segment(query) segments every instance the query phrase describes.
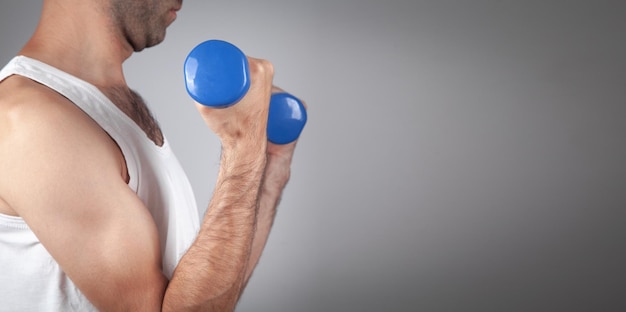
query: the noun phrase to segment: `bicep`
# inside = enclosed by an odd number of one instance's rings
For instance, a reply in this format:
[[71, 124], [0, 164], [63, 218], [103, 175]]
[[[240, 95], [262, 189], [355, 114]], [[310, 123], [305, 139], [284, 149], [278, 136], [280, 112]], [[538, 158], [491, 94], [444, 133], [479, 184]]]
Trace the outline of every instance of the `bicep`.
[[69, 119], [73, 126], [43, 125], [39, 127], [18, 127], [11, 137], [11, 153], [3, 153], [3, 158], [12, 165], [3, 172], [12, 183], [2, 185], [3, 197], [16, 212], [24, 219], [40, 241], [69, 277], [94, 305], [102, 310], [119, 309], [130, 309], [133, 303], [145, 310], [152, 305], [155, 311], [160, 305], [166, 281], [161, 272], [160, 251], [157, 232], [151, 216], [139, 198], [125, 183], [121, 169], [119, 149], [105, 133], [88, 119]]

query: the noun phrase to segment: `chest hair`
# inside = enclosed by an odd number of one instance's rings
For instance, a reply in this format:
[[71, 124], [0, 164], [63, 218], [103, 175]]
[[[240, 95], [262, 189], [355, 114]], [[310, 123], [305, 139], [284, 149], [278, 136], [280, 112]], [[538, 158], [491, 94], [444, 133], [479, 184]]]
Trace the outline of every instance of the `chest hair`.
[[145, 133], [149, 139], [159, 146], [163, 146], [164, 140], [163, 135], [159, 126], [156, 120], [151, 113], [148, 108], [142, 97], [136, 92], [127, 87], [110, 87], [106, 88], [101, 88], [101, 90], [114, 104], [137, 124]]

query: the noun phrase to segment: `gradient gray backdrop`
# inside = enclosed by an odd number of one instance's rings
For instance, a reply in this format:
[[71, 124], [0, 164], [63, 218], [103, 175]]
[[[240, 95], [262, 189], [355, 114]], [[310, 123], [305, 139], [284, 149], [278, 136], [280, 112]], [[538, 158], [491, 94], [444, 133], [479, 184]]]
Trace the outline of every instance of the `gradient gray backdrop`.
[[[202, 212], [210, 197], [218, 167], [219, 145], [212, 133], [204, 126], [184, 90], [181, 67], [188, 51], [199, 42], [216, 37], [234, 42], [249, 55], [270, 59], [276, 66], [275, 82], [309, 102], [311, 117], [296, 154], [292, 180], [287, 188], [268, 247], [237, 311], [626, 311], [626, 1], [398, 0], [269, 0], [187, 1], [163, 44], [131, 57], [126, 66], [129, 83], [146, 97], [191, 178]], [[29, 37], [38, 20], [40, 1], [2, 1], [0, 17], [0, 61], [5, 64]]]

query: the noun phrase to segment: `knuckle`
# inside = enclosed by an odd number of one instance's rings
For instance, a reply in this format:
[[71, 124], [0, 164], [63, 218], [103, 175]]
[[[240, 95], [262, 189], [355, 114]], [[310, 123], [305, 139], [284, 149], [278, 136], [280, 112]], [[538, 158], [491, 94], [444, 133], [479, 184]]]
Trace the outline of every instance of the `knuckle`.
[[262, 59], [251, 59], [249, 62], [249, 68], [251, 72], [251, 73], [258, 74], [265, 74], [271, 76], [275, 75], [274, 74], [274, 67], [272, 63], [270, 61]]
[[264, 60], [263, 59], [265, 70], [270, 76], [273, 76], [274, 74], [274, 65], [270, 61]]

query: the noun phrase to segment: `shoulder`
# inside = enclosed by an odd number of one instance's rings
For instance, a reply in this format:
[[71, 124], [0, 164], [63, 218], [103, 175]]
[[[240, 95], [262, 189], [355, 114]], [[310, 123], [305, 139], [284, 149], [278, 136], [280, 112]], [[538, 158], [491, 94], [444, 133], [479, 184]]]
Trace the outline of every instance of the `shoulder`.
[[63, 122], [72, 121], [72, 127], [76, 129], [89, 130], [90, 126], [89, 118], [77, 107], [65, 97], [51, 89], [27, 78], [15, 75], [8, 78], [0, 84], [0, 117], [4, 122], [0, 124], [4, 126], [2, 130], [6, 131], [11, 130], [13, 134], [17, 130], [35, 130], [39, 129], [52, 130], [56, 127], [59, 127]]
[[[37, 142], [48, 139], [54, 139], [55, 144], [80, 143], [75, 140], [87, 140], [91, 142], [88, 146], [101, 146], [105, 148], [115, 147], [115, 143], [97, 123], [77, 106], [62, 95], [51, 89], [27, 78], [19, 76], [11, 76], [0, 84], [0, 143], [22, 141], [27, 138]], [[32, 144], [34, 141], [28, 141], [23, 143]]]
[[[36, 166], [48, 166], [60, 169], [55, 178], [66, 176], [60, 171], [91, 167], [99, 167], [108, 170], [116, 170], [118, 175], [125, 175], [125, 164], [121, 152], [115, 143], [98, 124], [64, 96], [47, 87], [21, 76], [11, 76], [0, 84], [0, 174], [15, 179], [24, 179], [19, 171]], [[7, 186], [0, 181], [0, 198]]]
[[0, 144], [4, 143], [33, 145], [45, 147], [53, 143], [60, 146], [67, 145], [73, 146], [71, 150], [77, 150], [84, 146], [97, 149], [110, 149], [119, 151], [115, 143], [98, 124], [73, 103], [62, 95], [49, 88], [22, 76], [11, 76], [0, 84]]

